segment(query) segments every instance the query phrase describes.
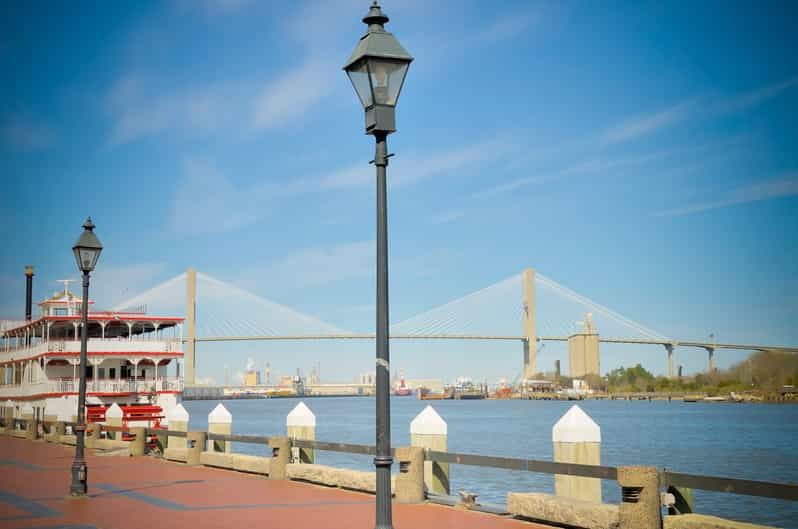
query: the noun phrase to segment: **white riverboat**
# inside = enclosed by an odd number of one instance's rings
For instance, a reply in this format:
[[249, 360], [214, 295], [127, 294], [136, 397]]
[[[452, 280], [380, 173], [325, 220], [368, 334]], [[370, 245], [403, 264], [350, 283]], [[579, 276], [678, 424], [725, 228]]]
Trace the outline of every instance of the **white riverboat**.
[[[162, 317], [146, 315], [146, 309], [127, 312], [91, 311], [93, 302], [89, 300], [87, 355], [87, 420], [102, 421], [107, 408], [115, 403], [124, 410], [125, 423], [158, 422], [180, 401], [183, 386], [180, 375], [180, 363], [182, 359], [182, 317]], [[63, 289], [39, 304], [42, 314], [35, 320], [0, 323], [0, 406], [13, 408], [15, 417], [72, 421], [77, 415], [82, 318], [82, 300], [69, 290], [67, 281]]]

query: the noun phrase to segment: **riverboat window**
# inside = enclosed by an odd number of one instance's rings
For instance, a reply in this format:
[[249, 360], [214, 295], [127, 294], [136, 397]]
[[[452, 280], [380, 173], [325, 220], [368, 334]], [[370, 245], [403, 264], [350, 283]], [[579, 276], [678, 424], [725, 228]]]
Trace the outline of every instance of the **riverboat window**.
[[111, 379], [115, 379], [116, 377], [116, 368], [109, 368], [109, 378]]
[[57, 316], [64, 316], [68, 315], [68, 309], [66, 308], [54, 308], [54, 314]]
[[104, 379], [105, 372], [105, 368], [97, 368], [97, 375], [98, 379]]
[[86, 366], [86, 378], [93, 378], [94, 371], [93, 366]]

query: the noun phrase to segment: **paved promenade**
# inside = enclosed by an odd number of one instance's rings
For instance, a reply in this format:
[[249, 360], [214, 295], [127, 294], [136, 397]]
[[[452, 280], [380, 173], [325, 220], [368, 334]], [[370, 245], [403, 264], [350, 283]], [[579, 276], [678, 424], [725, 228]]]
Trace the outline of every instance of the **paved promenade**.
[[[74, 447], [0, 437], [0, 528], [39, 527], [53, 529], [202, 528], [353, 528], [374, 529], [374, 496], [297, 482], [270, 480], [263, 477], [219, 469], [186, 466], [145, 457], [99, 456], [89, 453], [89, 499], [67, 499]], [[396, 529], [426, 528], [479, 529], [540, 529], [544, 526], [492, 515], [427, 504], [411, 505], [394, 504], [394, 525]]]

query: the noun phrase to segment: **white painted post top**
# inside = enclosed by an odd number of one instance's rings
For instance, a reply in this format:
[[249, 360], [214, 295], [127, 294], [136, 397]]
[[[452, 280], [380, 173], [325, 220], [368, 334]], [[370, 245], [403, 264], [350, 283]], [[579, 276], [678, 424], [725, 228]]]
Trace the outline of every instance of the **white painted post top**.
[[10, 400], [7, 400], [5, 404], [5, 407], [14, 407], [14, 403]]
[[189, 422], [189, 414], [182, 404], [179, 404], [167, 412], [167, 417], [168, 421], [181, 422]]
[[315, 427], [316, 425], [316, 418], [312, 411], [303, 402], [299, 402], [286, 417], [286, 426]]
[[106, 419], [113, 418], [123, 418], [123, 412], [117, 403], [113, 403], [106, 411], [105, 415]]
[[434, 409], [431, 405], [427, 405], [427, 407], [418, 414], [410, 423], [410, 434], [441, 435], [447, 435], [447, 424]]
[[209, 424], [232, 424], [232, 416], [230, 413], [222, 403], [219, 403], [211, 412], [208, 416], [208, 420]]
[[577, 405], [573, 405], [558, 421], [552, 428], [552, 442], [579, 443], [588, 442], [601, 443], [600, 427]]
[[29, 402], [25, 402], [22, 406], [21, 409], [21, 413], [33, 413], [33, 407]]

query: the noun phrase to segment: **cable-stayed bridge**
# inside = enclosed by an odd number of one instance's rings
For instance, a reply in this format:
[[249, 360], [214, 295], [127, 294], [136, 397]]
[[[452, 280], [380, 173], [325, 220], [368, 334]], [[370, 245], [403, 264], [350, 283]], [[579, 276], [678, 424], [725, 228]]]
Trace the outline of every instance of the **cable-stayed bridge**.
[[[532, 379], [538, 371], [537, 352], [547, 342], [568, 342], [569, 375], [575, 377], [599, 372], [599, 343], [661, 346], [665, 348], [668, 360], [668, 376], [674, 376], [673, 352], [676, 347], [703, 349], [707, 352], [709, 371], [714, 370], [714, 352], [721, 349], [756, 351], [798, 352], [798, 347], [679, 340], [662, 334], [573, 291], [552, 279], [528, 269], [467, 295], [390, 325], [390, 338], [396, 340], [442, 340], [517, 341], [523, 352], [523, 377]], [[375, 335], [353, 332], [256, 295], [232, 284], [189, 270], [117, 306], [116, 310], [143, 305], [158, 311], [186, 314], [186, 328], [182, 338], [185, 343], [185, 375], [187, 384], [194, 383], [196, 343], [200, 342], [338, 340], [373, 340]]]

